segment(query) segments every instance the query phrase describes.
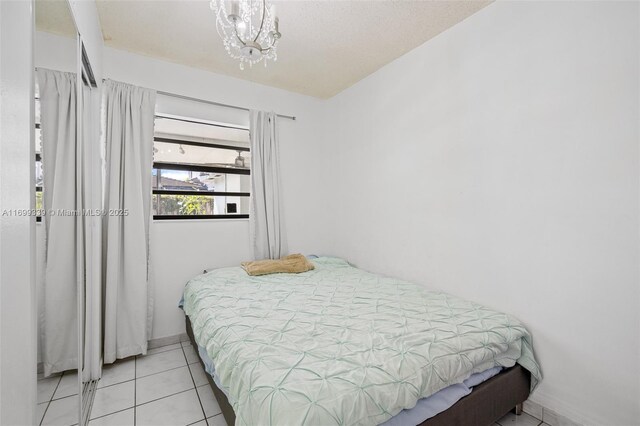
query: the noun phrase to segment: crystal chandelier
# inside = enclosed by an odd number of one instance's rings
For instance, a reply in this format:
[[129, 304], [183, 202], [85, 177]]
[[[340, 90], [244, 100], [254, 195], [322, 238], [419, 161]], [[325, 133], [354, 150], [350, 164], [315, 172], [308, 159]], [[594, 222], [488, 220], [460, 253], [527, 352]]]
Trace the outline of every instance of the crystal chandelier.
[[275, 13], [275, 6], [266, 0], [211, 0], [210, 6], [216, 16], [216, 25], [226, 50], [231, 57], [240, 61], [240, 69], [244, 69], [245, 63], [251, 66], [263, 60], [266, 67], [267, 60], [277, 61], [276, 45], [281, 36], [279, 29], [279, 21]]

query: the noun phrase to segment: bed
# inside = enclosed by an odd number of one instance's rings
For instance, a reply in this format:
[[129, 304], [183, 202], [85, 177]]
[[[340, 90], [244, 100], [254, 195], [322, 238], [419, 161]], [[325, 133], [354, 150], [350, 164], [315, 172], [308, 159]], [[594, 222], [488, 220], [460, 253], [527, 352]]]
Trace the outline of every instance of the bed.
[[[533, 355], [530, 336], [520, 322], [510, 316], [461, 299], [414, 284], [369, 273], [352, 267], [342, 259], [324, 257], [312, 260], [316, 269], [302, 274], [278, 274], [251, 278], [240, 268], [221, 268], [194, 278], [185, 287], [183, 308], [187, 317], [187, 331], [204, 367], [227, 422], [235, 425], [356, 424], [488, 425], [522, 403], [542, 377]], [[424, 418], [417, 414], [427, 401], [461, 386], [469, 389], [468, 394], [460, 395], [447, 407]], [[483, 376], [469, 387], [464, 384], [479, 376]]]

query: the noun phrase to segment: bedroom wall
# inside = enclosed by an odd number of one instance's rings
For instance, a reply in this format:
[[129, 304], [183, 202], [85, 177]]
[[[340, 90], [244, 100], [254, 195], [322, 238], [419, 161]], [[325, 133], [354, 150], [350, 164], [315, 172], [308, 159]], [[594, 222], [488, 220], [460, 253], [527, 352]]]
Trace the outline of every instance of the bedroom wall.
[[373, 74], [328, 102], [335, 129], [330, 139], [339, 141], [336, 157], [339, 191], [334, 252], [365, 269], [420, 282], [510, 313], [521, 319], [531, 332], [545, 378], [531, 399], [572, 419], [588, 424], [634, 425], [640, 416], [639, 234], [639, 65], [639, 4], [635, 2], [496, 2]]
[[[330, 242], [325, 221], [329, 219], [327, 197], [329, 189], [320, 178], [330, 158], [328, 146], [322, 143], [324, 108], [321, 100], [240, 80], [105, 47], [103, 59], [103, 77], [169, 92], [247, 107], [274, 110], [279, 113], [297, 116], [297, 121], [280, 119], [281, 160], [283, 189], [289, 247], [291, 252], [314, 253], [327, 253]], [[253, 258], [249, 243], [249, 221], [238, 220], [154, 221], [151, 228], [152, 269], [155, 275], [153, 339], [184, 333], [184, 317], [177, 305], [185, 283], [206, 268], [238, 265], [241, 261]], [[240, 124], [248, 124], [248, 113], [222, 108], [209, 107], [189, 102], [158, 96], [157, 111]], [[37, 45], [41, 48], [36, 58], [39, 64], [62, 69], [61, 57], [50, 49], [60, 37], [38, 32]]]

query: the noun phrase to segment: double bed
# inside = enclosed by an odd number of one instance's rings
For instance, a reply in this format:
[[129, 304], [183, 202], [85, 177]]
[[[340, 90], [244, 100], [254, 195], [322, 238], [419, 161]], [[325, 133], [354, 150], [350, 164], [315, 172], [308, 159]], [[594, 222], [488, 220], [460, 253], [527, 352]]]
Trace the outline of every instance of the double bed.
[[522, 403], [541, 377], [534, 357], [529, 334], [521, 323], [509, 315], [418, 285], [361, 271], [339, 258], [323, 257], [311, 260], [316, 269], [300, 274], [280, 274], [252, 277], [239, 267], [217, 269], [194, 278], [185, 287], [183, 307], [187, 317], [187, 331], [205, 369], [228, 424], [247, 425], [342, 425], [408, 425], [488, 425]]

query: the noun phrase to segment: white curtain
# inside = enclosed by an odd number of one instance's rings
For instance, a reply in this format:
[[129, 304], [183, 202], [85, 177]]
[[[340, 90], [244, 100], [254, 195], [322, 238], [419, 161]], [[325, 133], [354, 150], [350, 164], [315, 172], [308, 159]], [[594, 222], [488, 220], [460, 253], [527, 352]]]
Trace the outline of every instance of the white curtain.
[[[72, 215], [83, 208], [82, 189], [82, 146], [77, 136], [76, 117], [76, 74], [40, 69], [36, 72], [38, 77], [41, 115], [41, 132], [43, 171], [43, 206], [49, 212], [44, 217], [46, 241], [43, 299], [39, 319], [40, 323], [43, 367], [46, 376], [56, 372], [78, 368], [78, 314], [77, 307], [78, 289], [83, 282], [85, 259], [84, 246], [83, 217]], [[67, 216], [63, 212], [72, 213]]]
[[272, 112], [250, 110], [251, 168], [251, 198], [250, 221], [251, 242], [255, 259], [277, 259], [287, 254], [287, 248], [281, 199], [279, 160], [279, 145], [277, 127], [277, 115]]
[[152, 305], [152, 291], [149, 276], [149, 238], [152, 158], [155, 100], [155, 91], [112, 81], [106, 81], [104, 85], [103, 104], [103, 135], [105, 146], [105, 197], [104, 208], [108, 214], [104, 218], [103, 234], [104, 272], [104, 363], [112, 363], [117, 359], [139, 354], [145, 354], [151, 329]]

